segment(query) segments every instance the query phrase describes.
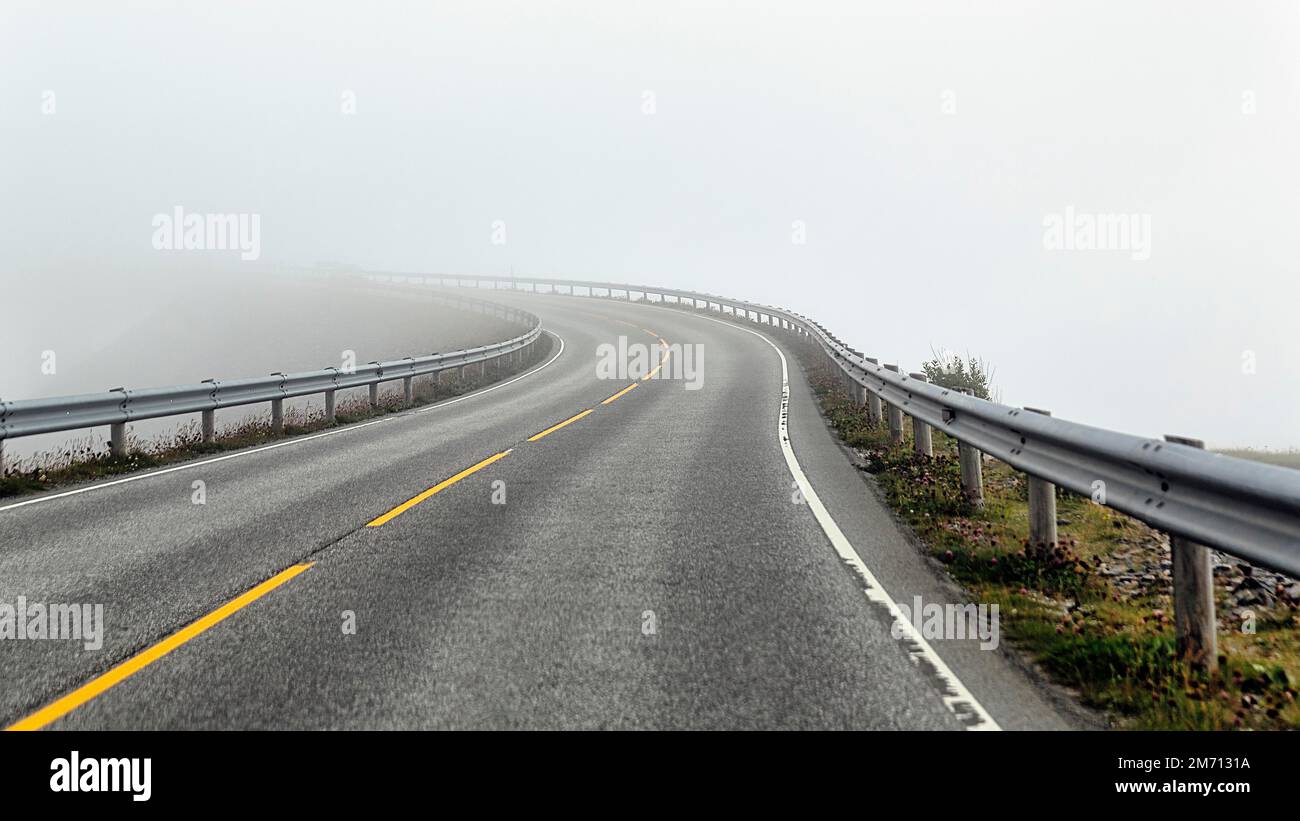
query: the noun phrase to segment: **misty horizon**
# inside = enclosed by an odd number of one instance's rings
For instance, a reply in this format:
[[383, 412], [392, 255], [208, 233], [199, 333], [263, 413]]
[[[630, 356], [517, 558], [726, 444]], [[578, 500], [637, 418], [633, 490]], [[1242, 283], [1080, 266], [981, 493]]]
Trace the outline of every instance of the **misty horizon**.
[[[1297, 9], [1271, 6], [1245, 19], [1226, 8], [1168, 6], [1166, 15], [1122, 4], [1043, 9], [1014, 2], [978, 17], [951, 3], [920, 10], [823, 2], [800, 8], [703, 4], [614, 12], [596, 4], [486, 4], [434, 11], [302, 4], [269, 8], [82, 5], [62, 7], [9, 3], [0, 29], [1, 239], [6, 319], [0, 397], [47, 396], [33, 353], [56, 346], [67, 368], [136, 322], [163, 315], [178, 294], [234, 290], [274, 269], [340, 265], [369, 270], [589, 278], [698, 290], [787, 307], [812, 317], [867, 354], [915, 370], [939, 348], [988, 360], [1004, 403], [1048, 408], [1059, 417], [1141, 435], [1202, 437], [1212, 447], [1300, 447], [1294, 420], [1300, 389], [1291, 320], [1300, 292], [1287, 249], [1297, 187]], [[257, 217], [258, 250], [166, 249], [155, 244], [156, 217], [174, 213]], [[202, 340], [178, 340], [170, 354], [198, 378], [210, 375]]]

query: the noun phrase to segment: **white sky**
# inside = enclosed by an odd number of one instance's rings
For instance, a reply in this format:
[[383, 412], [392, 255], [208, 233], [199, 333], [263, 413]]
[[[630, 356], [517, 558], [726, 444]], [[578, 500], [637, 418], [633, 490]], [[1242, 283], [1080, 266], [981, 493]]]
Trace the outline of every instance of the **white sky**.
[[[1300, 446], [1300, 290], [1295, 245], [1300, 189], [1300, 6], [1291, 2], [865, 3], [324, 3], [2, 3], [0, 33], [0, 349], [27, 351], [54, 324], [77, 322], [89, 347], [118, 314], [147, 314], [149, 271], [218, 287], [215, 259], [238, 266], [237, 252], [165, 252], [152, 249], [152, 215], [169, 211], [260, 213], [262, 257], [254, 266], [342, 261], [376, 269], [572, 275], [675, 285], [787, 305], [817, 318], [864, 352], [915, 370], [935, 345], [989, 358], [1005, 402], [1045, 407], [1066, 418], [1137, 433], [1199, 435], [1212, 445]], [[1153, 238], [1147, 262], [1120, 251], [1047, 251], [1042, 220], [1070, 205], [1080, 212], [1150, 214]], [[9, 398], [40, 363], [0, 356], [0, 395]], [[176, 355], [202, 360], [202, 345], [178, 339]], [[355, 92], [356, 115], [341, 114], [342, 91]], [[492, 244], [493, 221], [506, 222], [507, 244]], [[806, 223], [807, 244], [791, 242], [793, 221]], [[42, 113], [43, 92], [54, 91], [55, 114]], [[643, 114], [644, 91], [654, 92], [655, 113]], [[1256, 373], [1242, 373], [1248, 350]]]

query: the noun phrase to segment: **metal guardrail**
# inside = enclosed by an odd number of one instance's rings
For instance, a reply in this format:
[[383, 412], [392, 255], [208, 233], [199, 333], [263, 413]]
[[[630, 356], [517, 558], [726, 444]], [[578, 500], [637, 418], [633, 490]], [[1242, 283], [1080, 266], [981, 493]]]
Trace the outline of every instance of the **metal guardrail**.
[[450, 352], [358, 365], [353, 369], [327, 367], [319, 370], [230, 380], [209, 380], [196, 384], [138, 390], [117, 388], [101, 393], [39, 399], [0, 402], [0, 442], [24, 436], [110, 425], [114, 453], [125, 453], [125, 423], [191, 413], [203, 413], [203, 438], [210, 442], [213, 432], [213, 415], [216, 410], [266, 402], [273, 403], [273, 425], [285, 399], [314, 394], [326, 394], [326, 414], [332, 421], [334, 391], [370, 386], [372, 404], [377, 398], [378, 384], [403, 379], [407, 387], [406, 398], [410, 402], [410, 379], [507, 357], [529, 348], [542, 333], [540, 319], [530, 312], [477, 299], [424, 293], [425, 297], [527, 327], [523, 334], [494, 344]]
[[853, 383], [882, 402], [1032, 476], [1091, 498], [1103, 492], [1104, 504], [1165, 531], [1292, 576], [1300, 576], [1300, 471], [1211, 453], [1186, 444], [1119, 433], [992, 402], [938, 386], [865, 357], [815, 321], [786, 309], [699, 292], [634, 284], [552, 278], [392, 274], [380, 272], [366, 276], [392, 281], [521, 288], [586, 289], [589, 295], [641, 294], [649, 302], [671, 300], [731, 313], [808, 338]]
[[[891, 438], [902, 443], [902, 415], [911, 416], [917, 452], [931, 453], [930, 428], [944, 431], [960, 443], [963, 492], [982, 501], [981, 450], [1029, 475], [1030, 540], [1054, 546], [1056, 539], [1055, 484], [1086, 496], [1172, 534], [1175, 616], [1180, 652], [1195, 665], [1212, 669], [1216, 664], [1212, 574], [1206, 545], [1288, 575], [1300, 577], [1300, 471], [1204, 452], [1195, 440], [1168, 441], [1124, 434], [1051, 417], [1044, 412], [1007, 406], [928, 383], [923, 374], [908, 374], [850, 348], [822, 325], [791, 310], [699, 292], [623, 283], [552, 278], [356, 273], [333, 277], [358, 285], [375, 282], [439, 285], [548, 288], [551, 292], [586, 290], [588, 296], [640, 293], [647, 302], [671, 300], [741, 317], [794, 335], [819, 349], [878, 422], [887, 408]], [[210, 439], [214, 409], [271, 401], [273, 424], [284, 398], [324, 392], [328, 417], [332, 417], [334, 390], [370, 385], [374, 403], [379, 382], [405, 379], [409, 401], [411, 378], [493, 359], [529, 347], [541, 333], [540, 319], [526, 312], [476, 300], [478, 310], [529, 324], [524, 334], [492, 346], [363, 366], [348, 374], [332, 368], [311, 372], [138, 391], [116, 389], [102, 394], [0, 403], [0, 447], [6, 438], [111, 424], [117, 450], [128, 421], [195, 412], [204, 413], [204, 439]]]

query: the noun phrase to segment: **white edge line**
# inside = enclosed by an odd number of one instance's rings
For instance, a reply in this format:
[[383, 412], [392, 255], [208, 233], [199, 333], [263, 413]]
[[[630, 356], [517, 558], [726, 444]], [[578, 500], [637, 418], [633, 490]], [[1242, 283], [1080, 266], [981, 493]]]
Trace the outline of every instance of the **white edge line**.
[[922, 666], [927, 666], [944, 687], [940, 694], [944, 704], [968, 730], [995, 731], [1002, 729], [904, 615], [896, 603], [868, 568], [822, 502], [799, 464], [790, 442], [788, 423], [790, 395], [788, 363], [784, 354], [776, 344], [762, 333], [731, 322], [694, 314], [701, 318], [756, 335], [775, 350], [781, 361], [782, 394], [778, 424], [778, 436], [786, 463], [805, 501], [841, 559], [861, 580], [867, 600], [886, 608], [893, 621], [892, 631], [900, 632], [912, 662]]
[[388, 415], [378, 419], [345, 426], [315, 434], [297, 437], [273, 444], [236, 452], [209, 459], [186, 463], [150, 472], [104, 482], [99, 482], [67, 491], [45, 495], [0, 507], [1, 512], [103, 489], [132, 482], [145, 480], [177, 472], [196, 468], [293, 445], [301, 444], [329, 436], [360, 430], [373, 425], [397, 420], [440, 409], [456, 403], [481, 396], [538, 373], [557, 360], [565, 349], [564, 338], [549, 330], [544, 330], [560, 342], [559, 350], [544, 364], [508, 380], [462, 396], [426, 407]]

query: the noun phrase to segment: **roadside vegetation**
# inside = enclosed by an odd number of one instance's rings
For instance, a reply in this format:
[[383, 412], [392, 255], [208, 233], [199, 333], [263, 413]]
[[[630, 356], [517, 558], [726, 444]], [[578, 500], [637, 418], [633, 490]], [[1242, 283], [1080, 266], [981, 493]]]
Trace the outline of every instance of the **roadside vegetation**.
[[1215, 452], [1232, 457], [1261, 462], [1294, 469], [1300, 469], [1300, 450], [1291, 449], [1284, 451], [1265, 450], [1250, 448], [1238, 448], [1234, 449], [1220, 449]]
[[[892, 447], [887, 429], [870, 424], [865, 408], [852, 403], [824, 363], [797, 344], [802, 364], [827, 419], [847, 444], [859, 452], [890, 507], [975, 601], [999, 605], [1002, 635], [1031, 657], [1053, 679], [1074, 691], [1084, 704], [1107, 711], [1116, 727], [1139, 729], [1279, 729], [1300, 727], [1297, 687], [1300, 676], [1300, 583], [1214, 553], [1220, 670], [1214, 677], [1192, 671], [1175, 658], [1170, 551], [1168, 537], [1131, 518], [1058, 488], [1058, 545], [1040, 548], [1029, 545], [1026, 478], [1002, 462], [984, 457], [985, 508], [978, 511], [961, 496], [957, 441], [935, 429], [932, 460], [913, 454], [911, 439]], [[978, 360], [937, 357], [925, 367], [932, 381], [989, 396], [988, 367]]]
[[[438, 383], [431, 377], [419, 377], [413, 383], [413, 404], [406, 406], [400, 389], [380, 390], [378, 406], [372, 408], [363, 388], [350, 397], [339, 396], [333, 424], [325, 419], [323, 407], [285, 406], [283, 434], [277, 435], [272, 430], [269, 410], [249, 415], [220, 427], [212, 443], [203, 443], [198, 420], [192, 420], [163, 435], [144, 441], [130, 440], [126, 455], [117, 458], [109, 453], [107, 441], [95, 434], [72, 441], [57, 450], [38, 453], [24, 459], [7, 460], [0, 481], [0, 498], [50, 490], [62, 486], [140, 471], [316, 432], [438, 402], [469, 393], [535, 366], [549, 357], [553, 343], [551, 335], [543, 334], [533, 349], [530, 357], [514, 368], [503, 368], [499, 373], [489, 365], [485, 375], [469, 374], [464, 379], [448, 378]], [[304, 397], [320, 402], [320, 396]]]

